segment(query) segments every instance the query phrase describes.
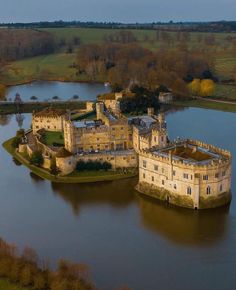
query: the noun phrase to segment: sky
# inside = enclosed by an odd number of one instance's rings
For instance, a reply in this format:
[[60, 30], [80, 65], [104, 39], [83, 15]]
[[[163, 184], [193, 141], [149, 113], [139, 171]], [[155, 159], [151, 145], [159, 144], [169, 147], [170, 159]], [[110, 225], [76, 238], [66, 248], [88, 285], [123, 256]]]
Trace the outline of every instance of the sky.
[[0, 22], [24, 22], [43, 21], [66, 20], [95, 21], [109, 21], [129, 23], [142, 22], [175, 21], [205, 21], [228, 20], [236, 20], [236, 0], [118, 0], [31, 0], [0, 0]]

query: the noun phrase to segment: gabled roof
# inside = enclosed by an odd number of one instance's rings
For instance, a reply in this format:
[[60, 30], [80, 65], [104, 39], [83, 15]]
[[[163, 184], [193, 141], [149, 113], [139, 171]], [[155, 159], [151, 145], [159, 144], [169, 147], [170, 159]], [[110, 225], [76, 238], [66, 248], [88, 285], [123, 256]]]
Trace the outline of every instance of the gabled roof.
[[63, 147], [63, 148], [60, 149], [56, 155], [56, 158], [65, 158], [73, 156], [73, 154], [67, 150]]

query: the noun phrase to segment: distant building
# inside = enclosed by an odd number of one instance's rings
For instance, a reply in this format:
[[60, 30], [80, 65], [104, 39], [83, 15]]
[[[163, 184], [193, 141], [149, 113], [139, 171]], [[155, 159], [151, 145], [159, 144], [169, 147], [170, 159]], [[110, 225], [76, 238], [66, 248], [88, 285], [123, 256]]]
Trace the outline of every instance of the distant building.
[[164, 104], [168, 104], [172, 102], [173, 100], [173, 96], [171, 92], [160, 92], [159, 97], [159, 102]]

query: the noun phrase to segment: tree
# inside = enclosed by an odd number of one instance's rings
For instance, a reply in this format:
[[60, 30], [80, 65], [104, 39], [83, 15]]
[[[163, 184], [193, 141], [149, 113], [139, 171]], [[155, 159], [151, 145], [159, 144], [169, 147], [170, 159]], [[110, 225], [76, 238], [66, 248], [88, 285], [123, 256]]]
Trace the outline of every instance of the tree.
[[41, 151], [37, 151], [33, 152], [30, 158], [30, 163], [37, 166], [41, 166], [43, 164], [44, 160], [43, 156]]
[[33, 281], [32, 282], [32, 278], [33, 280], [31, 270], [29, 266], [27, 265], [28, 266], [23, 266], [25, 267], [21, 270], [20, 277], [20, 282], [22, 285], [23, 286], [29, 286], [31, 285]]
[[200, 92], [201, 92], [201, 96], [206, 96], [204, 97], [211, 96], [213, 94], [215, 87], [215, 85], [213, 81], [209, 79], [206, 79], [201, 81]]
[[0, 99], [6, 98], [5, 97], [6, 89], [5, 85], [1, 84], [0, 85]]
[[47, 283], [47, 282], [44, 275], [41, 273], [37, 273], [39, 274], [36, 274], [33, 280], [35, 281], [33, 281], [34, 287], [34, 289], [41, 290], [45, 289], [45, 287]]
[[190, 91], [192, 95], [199, 95], [201, 86], [201, 80], [199, 79], [194, 79], [188, 86]]
[[21, 143], [21, 138], [16, 136], [16, 137], [13, 138], [11, 142], [12, 147], [14, 148], [18, 148], [20, 143]]

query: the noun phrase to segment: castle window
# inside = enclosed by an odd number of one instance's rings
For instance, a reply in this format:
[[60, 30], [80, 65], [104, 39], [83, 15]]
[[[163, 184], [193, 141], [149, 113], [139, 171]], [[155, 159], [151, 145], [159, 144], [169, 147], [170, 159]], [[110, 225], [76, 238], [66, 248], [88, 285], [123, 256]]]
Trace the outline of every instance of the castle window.
[[187, 194], [190, 195], [191, 195], [191, 187], [189, 187], [191, 186], [187, 187]]
[[154, 139], [155, 143], [157, 140], [157, 138], [155, 136]]
[[176, 171], [174, 169], [173, 174], [174, 177], [176, 175]]
[[224, 175], [226, 174], [224, 170], [222, 173], [222, 176], [226, 176]]
[[164, 173], [164, 168], [162, 168], [162, 173]]
[[154, 176], [152, 176], [152, 182], [154, 182]]
[[223, 185], [221, 183], [220, 188], [220, 192], [224, 191], [223, 190]]
[[164, 141], [164, 137], [162, 135], [161, 139], [162, 143]]
[[183, 176], [184, 179], [188, 179], [188, 174], [184, 173]]
[[143, 173], [143, 177], [145, 180], [145, 173]]
[[162, 185], [166, 184], [165, 183], [163, 179], [162, 181]]
[[121, 127], [121, 131], [122, 130], [125, 128]]
[[146, 168], [147, 166], [147, 162], [145, 161], [143, 161], [143, 167]]
[[208, 175], [203, 175], [203, 180], [208, 180]]
[[101, 139], [97, 138], [97, 142], [98, 141]]
[[207, 188], [207, 195], [210, 195], [211, 193], [211, 189], [209, 185]]
[[174, 185], [174, 189], [177, 189], [177, 187], [175, 183]]
[[215, 178], [219, 178], [219, 173], [216, 173], [215, 176]]
[[154, 165], [154, 170], [157, 171], [158, 171], [158, 165]]

